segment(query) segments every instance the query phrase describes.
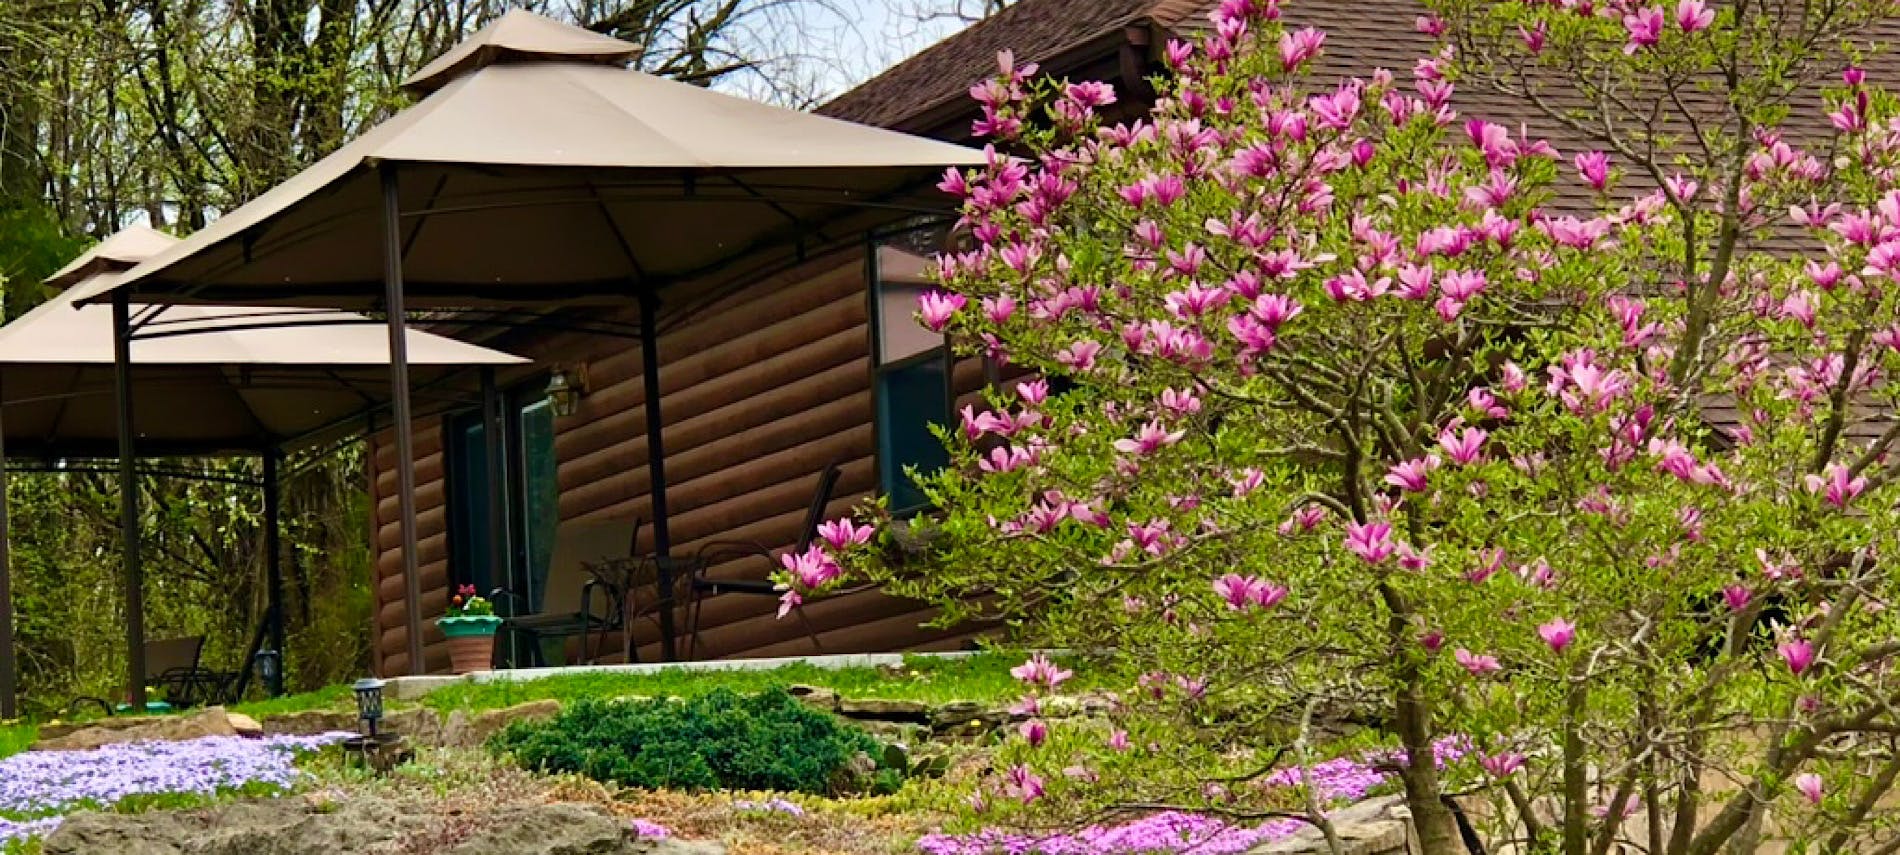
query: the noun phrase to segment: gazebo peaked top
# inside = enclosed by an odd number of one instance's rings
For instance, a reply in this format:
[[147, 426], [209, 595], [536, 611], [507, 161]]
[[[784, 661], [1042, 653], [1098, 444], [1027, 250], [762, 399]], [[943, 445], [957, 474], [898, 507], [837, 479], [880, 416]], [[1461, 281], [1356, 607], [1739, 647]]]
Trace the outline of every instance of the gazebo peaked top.
[[80, 255], [45, 280], [47, 285], [62, 289], [104, 272], [123, 271], [170, 248], [179, 242], [177, 238], [143, 225], [129, 227], [113, 234]]
[[403, 89], [419, 94], [432, 92], [470, 70], [500, 62], [554, 58], [572, 61], [592, 60], [609, 65], [624, 65], [643, 53], [639, 46], [608, 36], [569, 26], [520, 9], [511, 9], [402, 82]]
[[[121, 281], [141, 301], [250, 305], [278, 303], [373, 308], [384, 294], [383, 179], [399, 172], [405, 305], [415, 307], [628, 300], [635, 292], [720, 270], [764, 247], [787, 251], [838, 243], [923, 210], [948, 210], [950, 201], [931, 186], [944, 167], [983, 163], [980, 151], [742, 99], [620, 67], [634, 46], [517, 10], [426, 67], [411, 83], [431, 94], [312, 166], [132, 271]], [[115, 286], [104, 282], [85, 289], [79, 300], [95, 300]]]

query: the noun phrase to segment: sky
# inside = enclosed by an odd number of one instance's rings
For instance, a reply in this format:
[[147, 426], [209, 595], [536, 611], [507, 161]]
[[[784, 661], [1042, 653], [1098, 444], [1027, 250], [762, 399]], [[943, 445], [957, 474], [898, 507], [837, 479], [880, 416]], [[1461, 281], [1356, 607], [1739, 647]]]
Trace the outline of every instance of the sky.
[[953, 0], [835, 0], [842, 11], [853, 17], [855, 33], [843, 39], [848, 42], [862, 42], [858, 56], [848, 58], [832, 78], [831, 94], [838, 94], [871, 77], [883, 69], [952, 34], [962, 27], [961, 22], [949, 19], [919, 21], [918, 10], [933, 3], [943, 6], [953, 5]]

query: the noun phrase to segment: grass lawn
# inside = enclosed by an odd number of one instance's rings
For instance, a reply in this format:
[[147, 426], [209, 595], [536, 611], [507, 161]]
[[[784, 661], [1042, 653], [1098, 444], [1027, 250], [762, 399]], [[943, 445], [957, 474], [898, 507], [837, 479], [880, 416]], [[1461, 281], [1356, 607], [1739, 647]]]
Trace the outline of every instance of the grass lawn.
[[[441, 711], [494, 709], [542, 699], [570, 700], [583, 697], [660, 696], [691, 697], [722, 687], [741, 692], [754, 692], [776, 686], [802, 684], [831, 689], [848, 698], [912, 700], [935, 704], [958, 699], [997, 704], [1019, 698], [1024, 688], [1008, 671], [1022, 662], [1022, 654], [985, 653], [963, 658], [908, 657], [901, 668], [871, 667], [828, 669], [800, 663], [770, 670], [695, 671], [669, 669], [653, 674], [581, 673], [530, 680], [456, 684], [427, 695], [418, 703]], [[354, 702], [349, 686], [336, 684], [316, 691], [234, 705], [233, 710], [258, 719], [307, 710], [353, 710]], [[36, 739], [37, 727], [29, 722], [0, 727], [0, 758], [25, 750]], [[1064, 686], [1067, 691], [1082, 691], [1093, 687], [1080, 677]], [[391, 709], [416, 705], [390, 701]]]
[[30, 723], [20, 723], [0, 727], [0, 758], [15, 754], [27, 749], [37, 737], [38, 726]]
[[[1024, 687], [1008, 671], [1022, 662], [1022, 655], [988, 653], [961, 658], [907, 657], [903, 668], [866, 668], [826, 669], [800, 663], [770, 670], [696, 671], [668, 669], [655, 674], [582, 673], [522, 681], [500, 681], [452, 685], [425, 696], [419, 703], [441, 711], [491, 709], [542, 699], [568, 700], [582, 697], [663, 696], [692, 697], [721, 687], [744, 693], [797, 683], [830, 689], [848, 698], [913, 700], [932, 704], [956, 700], [995, 702], [1020, 698]], [[1072, 683], [1064, 689], [1085, 689]]]

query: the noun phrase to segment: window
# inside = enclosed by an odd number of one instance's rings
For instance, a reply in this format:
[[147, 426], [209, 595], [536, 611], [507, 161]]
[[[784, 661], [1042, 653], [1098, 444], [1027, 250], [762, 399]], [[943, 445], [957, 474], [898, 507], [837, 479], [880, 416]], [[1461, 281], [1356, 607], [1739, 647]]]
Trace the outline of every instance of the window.
[[941, 242], [942, 229], [930, 228], [908, 232], [876, 244], [872, 255], [872, 327], [875, 382], [877, 457], [880, 487], [894, 513], [907, 514], [923, 509], [929, 502], [907, 473], [908, 468], [930, 472], [948, 464], [948, 454], [929, 426], [950, 424], [952, 411], [951, 358], [944, 336], [921, 325], [915, 318], [919, 297], [933, 288], [926, 277], [929, 256]]
[[[448, 479], [451, 576], [456, 584], [473, 584], [484, 594], [499, 587], [514, 592], [520, 600], [499, 607], [515, 607], [523, 613], [537, 612], [551, 559], [554, 535], [559, 520], [554, 415], [545, 395], [544, 380], [518, 387], [504, 396], [499, 486], [491, 470], [487, 432], [479, 410], [459, 414], [448, 419]], [[490, 524], [490, 498], [499, 490], [505, 507], [503, 526], [498, 530]], [[494, 538], [500, 538], [506, 567], [494, 567]]]

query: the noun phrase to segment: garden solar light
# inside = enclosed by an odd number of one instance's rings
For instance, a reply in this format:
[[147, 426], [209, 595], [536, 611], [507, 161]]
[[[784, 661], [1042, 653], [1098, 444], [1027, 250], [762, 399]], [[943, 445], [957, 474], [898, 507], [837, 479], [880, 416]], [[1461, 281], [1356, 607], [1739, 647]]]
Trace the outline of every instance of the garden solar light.
[[372, 677], [358, 680], [351, 686], [358, 705], [359, 718], [364, 724], [366, 735], [373, 738], [377, 735], [377, 726], [383, 714], [383, 702], [382, 691], [385, 685], [384, 681]]

